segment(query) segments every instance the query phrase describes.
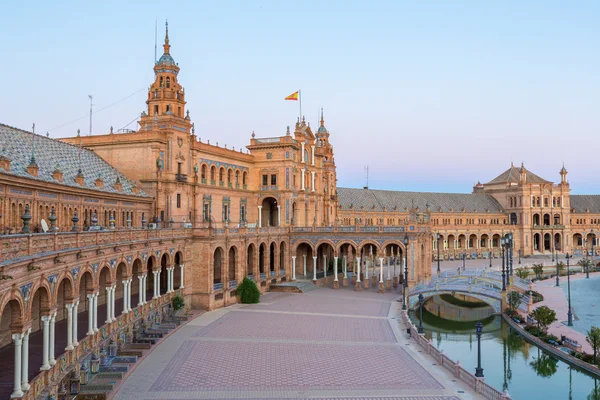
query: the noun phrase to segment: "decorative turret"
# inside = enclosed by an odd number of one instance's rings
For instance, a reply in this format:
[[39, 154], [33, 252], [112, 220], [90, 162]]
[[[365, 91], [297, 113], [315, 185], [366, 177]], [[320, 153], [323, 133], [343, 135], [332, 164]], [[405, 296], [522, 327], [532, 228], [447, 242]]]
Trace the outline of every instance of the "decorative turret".
[[560, 171], [561, 180], [561, 184], [567, 184], [567, 176], [568, 172], [565, 167], [563, 162], [563, 165]]
[[524, 164], [522, 161], [521, 166], [519, 171], [520, 175], [520, 180], [519, 178], [520, 183], [525, 184], [527, 181], [527, 172], [524, 166]]

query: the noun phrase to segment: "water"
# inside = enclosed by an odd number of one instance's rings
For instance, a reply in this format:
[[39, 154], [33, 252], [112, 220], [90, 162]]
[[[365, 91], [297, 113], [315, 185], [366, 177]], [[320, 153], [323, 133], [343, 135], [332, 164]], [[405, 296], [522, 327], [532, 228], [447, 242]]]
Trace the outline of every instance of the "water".
[[[499, 390], [507, 388], [513, 399], [541, 399], [545, 400], [564, 399], [600, 400], [600, 381], [545, 353], [527, 342], [498, 316], [494, 316], [484, 320], [484, 333], [481, 338], [482, 366], [486, 382]], [[477, 365], [477, 338], [475, 334], [474, 323], [443, 320], [424, 310], [423, 316], [425, 335], [439, 349], [454, 361], [460, 360], [464, 368], [474, 373]], [[412, 315], [413, 320], [418, 325], [418, 319]]]
[[[571, 281], [571, 300], [572, 310], [576, 317], [573, 322], [573, 328], [578, 331], [584, 334], [593, 326], [600, 327], [600, 276], [595, 276], [588, 279], [582, 279]], [[565, 280], [561, 280], [561, 286], [566, 296], [568, 296], [568, 287]]]

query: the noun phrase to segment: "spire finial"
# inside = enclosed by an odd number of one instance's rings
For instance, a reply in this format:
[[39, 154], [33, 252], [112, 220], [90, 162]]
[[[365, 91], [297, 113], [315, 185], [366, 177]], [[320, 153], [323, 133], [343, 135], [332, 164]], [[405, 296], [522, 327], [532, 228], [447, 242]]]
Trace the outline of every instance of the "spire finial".
[[168, 21], [165, 21], [165, 26], [166, 30], [165, 37], [165, 41], [163, 46], [164, 48], [164, 54], [169, 54], [170, 50], [169, 38], [168, 31]]
[[321, 109], [321, 113], [320, 126], [323, 127], [324, 125], [323, 109], [322, 107]]

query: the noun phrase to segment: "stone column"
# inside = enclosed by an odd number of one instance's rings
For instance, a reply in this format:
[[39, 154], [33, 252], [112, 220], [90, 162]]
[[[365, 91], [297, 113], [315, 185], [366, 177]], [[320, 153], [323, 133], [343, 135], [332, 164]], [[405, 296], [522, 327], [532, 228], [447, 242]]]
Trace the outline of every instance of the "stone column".
[[301, 170], [301, 190], [305, 190], [305, 170], [303, 167]]
[[281, 207], [278, 203], [277, 207], [278, 211], [278, 226], [281, 226]]
[[51, 316], [42, 316], [41, 319], [43, 323], [43, 340], [42, 365], [40, 368], [41, 371], [48, 370], [50, 369], [50, 366], [48, 357], [50, 340], [49, 339], [49, 328]]
[[303, 142], [301, 142], [301, 154], [300, 159], [301, 157], [301, 163], [305, 163], [304, 153], [305, 151], [305, 143]]
[[369, 264], [369, 259], [365, 260], [365, 270], [364, 281], [363, 285], [365, 289], [369, 288], [370, 287], [369, 270], [370, 265]]
[[131, 302], [131, 297], [132, 293], [131, 289], [132, 285], [132, 280], [134, 280], [130, 277], [127, 284], [128, 290], [127, 303], [128, 311], [130, 312], [132, 311]]
[[167, 285], [166, 292], [167, 294], [171, 292], [170, 288], [171, 287], [170, 282], [171, 278], [170, 269], [169, 267], [166, 268], [167, 276]]
[[128, 299], [128, 280], [124, 280], [122, 281], [123, 285], [123, 309], [122, 314], [127, 314], [128, 312], [127, 297]]
[[316, 281], [317, 279], [317, 256], [313, 256], [313, 281]]
[[155, 299], [159, 297], [158, 290], [158, 271], [153, 271], [153, 284], [154, 282], [153, 290], [154, 294], [153, 295], [153, 299]]
[[258, 227], [262, 227], [262, 206], [258, 206]]
[[338, 261], [338, 257], [336, 256], [334, 256], [334, 279], [333, 288], [335, 289], [339, 289], [338, 271], [338, 267], [337, 263]]
[[147, 280], [148, 276], [147, 273], [143, 275], [143, 295], [142, 293], [143, 304], [146, 304], [147, 302]]
[[75, 304], [73, 308], [73, 337], [72, 335], [73, 341], [73, 347], [77, 347], [79, 343], [78, 340], [78, 308], [80, 301], [78, 300]]
[[161, 295], [160, 280], [162, 271], [160, 270], [158, 270], [157, 273], [157, 284], [156, 288], [157, 292], [157, 296], [160, 297]]
[[52, 366], [56, 364], [55, 355], [55, 323], [57, 312], [55, 311], [52, 315], [50, 320], [49, 341], [49, 362], [50, 366]]
[[143, 283], [144, 277], [140, 275], [138, 275], [139, 286], [138, 301], [138, 306], [140, 306], [144, 304], [143, 297], [143, 292], [144, 294], [143, 287], [144, 287]]
[[344, 256], [343, 259], [343, 275], [342, 286], [344, 287], [348, 286], [347, 266], [347, 256]]
[[292, 280], [295, 281], [296, 279], [296, 274], [295, 270], [296, 266], [296, 256], [292, 256]]
[[311, 171], [311, 191], [314, 192], [315, 190], [315, 171]]
[[312, 159], [311, 165], [314, 166], [315, 164], [315, 146], [313, 145], [311, 145], [311, 161]]
[[385, 284], [386, 288], [387, 291], [391, 291], [392, 284], [391, 277], [391, 273], [390, 258], [392, 257], [387, 257], [387, 280]]
[[95, 294], [87, 294], [88, 301], [89, 305], [88, 316], [88, 328], [87, 335], [93, 335], [94, 333], [93, 325], [94, 313], [93, 307]]
[[28, 382], [28, 371], [29, 359], [28, 355], [29, 343], [29, 335], [31, 331], [31, 327], [25, 332], [23, 334], [22, 348], [21, 381], [21, 386], [23, 391], [27, 391], [31, 388]]
[[307, 273], [307, 256], [305, 253], [303, 256], [303, 263], [304, 279], [306, 279]]
[[325, 255], [323, 255], [323, 265], [324, 273], [324, 277], [327, 277], [327, 266], [328, 268], [327, 263], [327, 256]]
[[361, 281], [360, 277], [361, 271], [361, 262], [360, 257], [356, 257], [356, 264], [357, 262], [358, 271], [355, 271], [356, 277], [355, 289], [356, 291], [360, 291], [361, 289]]
[[22, 333], [18, 333], [16, 334], [12, 334], [12, 338], [14, 342], [14, 389], [11, 395], [11, 398], [22, 397], [24, 393], [23, 394], [21, 383], [21, 373], [22, 367], [21, 363], [22, 359], [22, 342], [24, 334]]
[[380, 257], [379, 259], [380, 263], [380, 274], [379, 280], [378, 291], [379, 293], [383, 293], [385, 290], [383, 278], [383, 270], [384, 258]]
[[112, 287], [106, 287], [105, 289], [107, 294], [106, 301], [107, 314], [107, 318], [105, 322], [107, 324], [111, 322], [112, 321], [111, 312], [111, 301]]
[[67, 312], [67, 345], [65, 349], [67, 351], [74, 350], [72, 338], [73, 336], [72, 329], [73, 331], [72, 311], [74, 304], [70, 303], [72, 304], [67, 304], [65, 305]]
[[96, 333], [99, 331], [97, 322], [98, 314], [98, 302], [99, 292], [95, 292], [97, 293], [94, 293], [93, 302], [93, 325], [94, 333]]
[[180, 264], [180, 289], [183, 289], [184, 287], [184, 264]]
[[116, 289], [117, 287], [116, 282], [111, 288], [111, 321], [116, 321], [115, 303], [116, 299]]

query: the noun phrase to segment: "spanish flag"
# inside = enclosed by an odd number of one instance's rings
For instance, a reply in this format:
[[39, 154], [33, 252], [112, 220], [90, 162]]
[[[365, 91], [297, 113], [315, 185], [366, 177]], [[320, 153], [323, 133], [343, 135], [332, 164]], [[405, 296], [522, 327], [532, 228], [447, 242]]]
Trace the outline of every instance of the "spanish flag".
[[299, 97], [299, 91], [296, 91], [296, 92], [286, 97], [285, 100], [291, 100], [298, 101]]

